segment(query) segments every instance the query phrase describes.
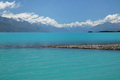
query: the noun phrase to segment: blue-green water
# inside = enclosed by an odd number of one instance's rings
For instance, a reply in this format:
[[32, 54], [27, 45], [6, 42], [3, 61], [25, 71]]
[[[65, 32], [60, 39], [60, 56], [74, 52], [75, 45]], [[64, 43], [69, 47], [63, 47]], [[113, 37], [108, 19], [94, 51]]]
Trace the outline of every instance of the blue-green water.
[[[17, 48], [13, 48], [9, 49], [1, 48], [0, 51], [0, 80], [120, 80], [120, 51], [105, 50], [101, 50], [77, 49], [73, 49], [53, 48]], [[39, 44], [42, 45], [71, 44], [92, 44], [97, 43], [95, 44], [115, 43], [120, 43], [120, 33], [91, 33], [93, 34], [87, 33], [0, 33], [0, 45], [4, 45], [8, 44], [15, 45], [17, 44], [22, 45], [35, 45]]]
[[1, 46], [3, 44], [23, 44], [23, 45], [27, 44], [25, 45], [30, 44], [28, 45], [32, 44], [31, 45], [35, 44], [39, 45], [37, 44], [42, 45], [57, 45], [61, 44], [60, 45], [68, 44], [72, 45], [70, 44], [99, 44], [114, 43], [120, 43], [120, 33], [0, 33], [0, 42]]

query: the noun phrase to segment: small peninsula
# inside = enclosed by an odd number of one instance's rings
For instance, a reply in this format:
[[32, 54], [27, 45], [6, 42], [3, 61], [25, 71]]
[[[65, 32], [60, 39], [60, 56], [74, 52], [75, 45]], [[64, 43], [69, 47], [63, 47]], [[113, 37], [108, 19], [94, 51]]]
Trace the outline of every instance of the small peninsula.
[[42, 46], [45, 48], [68, 48], [81, 49], [93, 49], [106, 50], [120, 50], [120, 44], [98, 44], [100, 45], [97, 44], [95, 45], [63, 45], [49, 46]]
[[35, 45], [4, 45], [0, 46], [0, 48], [65, 48], [78, 49], [92, 49], [105, 50], [120, 50], [120, 44], [92, 44], [90, 45], [51, 45], [47, 46]]

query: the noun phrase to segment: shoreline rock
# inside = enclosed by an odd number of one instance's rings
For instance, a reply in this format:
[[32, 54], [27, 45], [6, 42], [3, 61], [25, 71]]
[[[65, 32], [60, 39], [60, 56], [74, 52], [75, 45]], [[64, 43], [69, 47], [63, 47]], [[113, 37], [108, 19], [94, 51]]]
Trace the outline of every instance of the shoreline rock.
[[107, 50], [120, 50], [120, 44], [101, 44], [99, 45], [62, 45], [48, 46], [41, 46], [44, 48], [69, 48], [82, 49], [94, 49]]
[[92, 49], [105, 50], [120, 50], [120, 44], [95, 44], [93, 45], [51, 45], [47, 46], [35, 45], [6, 45], [0, 46], [0, 48], [67, 48], [80, 49]]

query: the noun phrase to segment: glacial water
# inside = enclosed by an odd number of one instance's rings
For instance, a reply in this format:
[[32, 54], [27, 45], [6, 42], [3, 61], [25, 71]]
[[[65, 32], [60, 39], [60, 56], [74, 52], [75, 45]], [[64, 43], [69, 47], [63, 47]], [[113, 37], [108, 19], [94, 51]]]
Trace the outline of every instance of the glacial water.
[[18, 44], [16, 45], [23, 45], [21, 44], [26, 45], [66, 45], [69, 44], [67, 45], [71, 44], [69, 45], [75, 44], [73, 45], [80, 44], [100, 44], [115, 43], [120, 43], [120, 33], [0, 33], [0, 45], [5, 45], [6, 43], [6, 45], [10, 44], [14, 45]]
[[[53, 48], [0, 48], [0, 80], [120, 80], [120, 51], [108, 50], [99, 50], [79, 49], [73, 49]], [[105, 44], [109, 43], [113, 44], [116, 43], [120, 43], [120, 33], [0, 33], [0, 46], [3, 45], [22, 45], [20, 46], [27, 45], [56, 45], [81, 44]]]

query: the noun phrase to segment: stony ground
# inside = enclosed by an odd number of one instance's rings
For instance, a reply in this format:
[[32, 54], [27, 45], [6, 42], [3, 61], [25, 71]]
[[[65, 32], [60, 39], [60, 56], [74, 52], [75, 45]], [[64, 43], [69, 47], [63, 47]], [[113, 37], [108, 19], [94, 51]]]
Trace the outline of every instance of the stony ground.
[[70, 48], [83, 49], [96, 49], [109, 50], [120, 50], [120, 44], [107, 44], [101, 45], [103, 44], [99, 45], [63, 45], [49, 46], [42, 46], [45, 48]]
[[82, 49], [95, 49], [108, 50], [120, 50], [120, 44], [103, 44], [97, 45], [98, 44], [94, 45], [53, 45], [47, 46], [33, 45], [0, 45], [0, 48], [69, 48]]

